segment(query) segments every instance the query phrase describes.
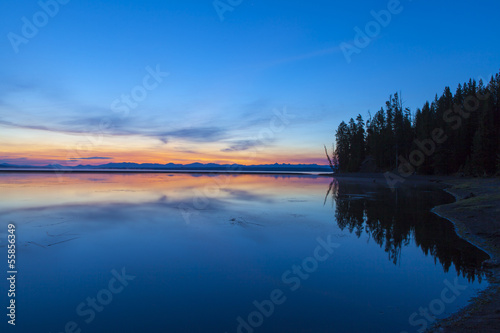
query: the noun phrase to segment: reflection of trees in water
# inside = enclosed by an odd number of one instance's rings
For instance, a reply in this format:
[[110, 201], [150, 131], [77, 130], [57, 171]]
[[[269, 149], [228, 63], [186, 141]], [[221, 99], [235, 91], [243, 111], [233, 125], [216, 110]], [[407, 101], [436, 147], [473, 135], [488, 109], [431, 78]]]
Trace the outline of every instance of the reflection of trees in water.
[[481, 280], [483, 273], [479, 270], [483, 260], [488, 259], [488, 255], [457, 236], [451, 223], [440, 218], [430, 211], [434, 206], [450, 202], [442, 192], [424, 188], [414, 189], [398, 189], [394, 192], [387, 188], [370, 183], [356, 184], [334, 180], [330, 185], [325, 198], [325, 203], [330, 196], [335, 207], [335, 217], [338, 225], [342, 230], [346, 229], [360, 237], [364, 232], [388, 253], [389, 258], [395, 265], [401, 259], [402, 249], [413, 241], [427, 255], [432, 255], [436, 263], [440, 262], [447, 273], [452, 263], [456, 268], [457, 272], [472, 281], [476, 278]]

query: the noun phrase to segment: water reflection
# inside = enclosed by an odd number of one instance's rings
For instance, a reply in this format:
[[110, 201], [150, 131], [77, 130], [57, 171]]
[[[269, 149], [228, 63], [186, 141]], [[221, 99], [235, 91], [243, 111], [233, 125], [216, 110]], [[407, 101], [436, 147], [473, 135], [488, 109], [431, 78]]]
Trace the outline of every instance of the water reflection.
[[[423, 188], [400, 190], [397, 194], [371, 183], [354, 184], [344, 180], [331, 184], [325, 203], [325, 193], [331, 178], [312, 176], [252, 175], [126, 174], [66, 174], [60, 178], [50, 174], [0, 174], [0, 234], [11, 221], [17, 225], [18, 251], [22, 272], [17, 300], [23, 307], [23, 315], [17, 328], [23, 332], [60, 332], [69, 320], [75, 320], [85, 332], [238, 332], [236, 318], [255, 312], [254, 302], [268, 299], [272, 290], [280, 289], [286, 292], [287, 301], [255, 332], [388, 332], [415, 331], [408, 321], [410, 314], [440, 295], [446, 279], [468, 287], [455, 302], [446, 305], [446, 311], [452, 312], [463, 306], [486, 282], [479, 283], [478, 264], [486, 255], [457, 238], [451, 225], [430, 213], [431, 206], [451, 200], [443, 192]], [[111, 269], [122, 268], [137, 278], [89, 325], [74, 311], [82, 301], [94, 296], [109, 283]], [[318, 237], [341, 245], [294, 292], [282, 278], [284, 273], [314, 254]], [[0, 249], [5, 250], [5, 237], [0, 237]], [[0, 294], [6, 295], [5, 284], [0, 284]]]
[[473, 282], [476, 277], [480, 282], [484, 274], [480, 269], [482, 261], [488, 259], [488, 255], [464, 240], [458, 237], [451, 223], [433, 214], [431, 210], [434, 206], [451, 202], [452, 198], [444, 198], [441, 192], [420, 186], [416, 189], [406, 188], [400, 188], [393, 191], [383, 186], [367, 182], [361, 184], [348, 181], [334, 179], [330, 184], [326, 194], [324, 205], [330, 197], [335, 208], [335, 217], [337, 224], [341, 230], [347, 230], [360, 238], [364, 233], [381, 247], [387, 253], [388, 259], [396, 265], [401, 260], [402, 249], [413, 242], [418, 247], [427, 255], [431, 255], [435, 261], [440, 263], [446, 273], [453, 264], [458, 274]]

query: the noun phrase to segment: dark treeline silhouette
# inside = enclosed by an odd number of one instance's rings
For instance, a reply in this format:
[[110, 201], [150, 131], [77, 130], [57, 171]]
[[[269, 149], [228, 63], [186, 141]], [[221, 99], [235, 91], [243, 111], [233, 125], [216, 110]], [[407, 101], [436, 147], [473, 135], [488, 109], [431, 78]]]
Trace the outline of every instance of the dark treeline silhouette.
[[453, 174], [458, 172], [469, 175], [490, 175], [500, 172], [500, 73], [492, 77], [487, 86], [481, 81], [471, 80], [467, 83], [459, 84], [454, 94], [448, 86], [440, 97], [436, 96], [432, 103], [427, 102], [413, 115], [409, 108], [404, 108], [400, 95], [396, 93], [390, 97], [385, 106], [368, 119], [365, 123], [361, 115], [347, 123], [342, 122], [337, 129], [336, 138], [335, 161], [339, 163], [333, 167], [341, 172], [356, 172], [362, 170], [365, 165], [371, 165], [372, 171], [384, 171], [397, 169], [403, 165], [407, 168], [422, 174]]
[[453, 264], [458, 273], [472, 281], [476, 279], [481, 280], [484, 274], [481, 270], [481, 263], [488, 258], [488, 255], [457, 236], [451, 223], [444, 220], [429, 211], [436, 204], [444, 204], [454, 200], [441, 192], [423, 187], [415, 189], [409, 188], [400, 188], [393, 191], [385, 187], [374, 184], [362, 184], [333, 180], [327, 193], [328, 198], [331, 194], [332, 201], [335, 205], [335, 218], [340, 229], [349, 231], [359, 237], [365, 234], [385, 251], [389, 259], [395, 264], [404, 259], [404, 247], [413, 242], [417, 246], [427, 255], [433, 256], [435, 263], [440, 262], [446, 273]]

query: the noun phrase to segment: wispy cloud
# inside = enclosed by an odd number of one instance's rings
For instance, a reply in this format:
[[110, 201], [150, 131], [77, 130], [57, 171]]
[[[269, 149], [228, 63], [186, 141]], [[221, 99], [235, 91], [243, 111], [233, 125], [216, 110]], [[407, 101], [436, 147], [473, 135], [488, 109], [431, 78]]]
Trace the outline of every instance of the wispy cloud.
[[169, 137], [173, 137], [185, 139], [191, 141], [198, 141], [202, 142], [207, 141], [217, 141], [225, 137], [226, 131], [225, 129], [214, 127], [199, 127], [197, 128], [189, 128], [176, 130], [163, 133], [163, 136]]
[[110, 157], [87, 157], [85, 158], [74, 158], [70, 160], [110, 160], [114, 158]]
[[[157, 139], [164, 143], [168, 143], [171, 138], [194, 142], [215, 142], [227, 138], [227, 130], [219, 127], [194, 127], [165, 130], [165, 128], [170, 128], [170, 125], [144, 123], [137, 119], [128, 118], [124, 119], [119, 117], [89, 117], [91, 118], [68, 119], [59, 121], [57, 124], [50, 126], [14, 123], [10, 121], [0, 120], [0, 125], [19, 128], [56, 132], [68, 134], [90, 134], [97, 133], [106, 135], [125, 136], [132, 136], [134, 135], [148, 137]], [[101, 122], [109, 123], [109, 127], [102, 128]]]
[[232, 143], [229, 147], [221, 150], [223, 152], [232, 152], [243, 151], [259, 146], [267, 146], [270, 142], [270, 140], [265, 141], [259, 140], [237, 140]]

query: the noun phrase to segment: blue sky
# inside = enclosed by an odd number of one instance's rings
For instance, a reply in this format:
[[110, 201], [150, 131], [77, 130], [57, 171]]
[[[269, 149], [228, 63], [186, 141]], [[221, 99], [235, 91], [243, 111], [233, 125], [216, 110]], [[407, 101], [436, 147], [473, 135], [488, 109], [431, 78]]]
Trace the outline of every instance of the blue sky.
[[[106, 157], [115, 162], [129, 161], [166, 163], [171, 162], [305, 163], [312, 162], [323, 163], [323, 144], [331, 145], [338, 123], [360, 113], [366, 118], [368, 110], [375, 112], [384, 104], [390, 94], [401, 90], [405, 105], [414, 110], [449, 85], [454, 90], [457, 84], [472, 78], [488, 78], [500, 69], [500, 29], [498, 23], [499, 2], [482, 1], [480, 6], [467, 1], [430, 2], [421, 0], [332, 2], [328, 1], [244, 1], [232, 7], [227, 0], [220, 0], [232, 9], [224, 12], [222, 21], [212, 1], [107, 1], [95, 2], [71, 0], [64, 4], [50, 0], [0, 3], [0, 78], [0, 162], [37, 164], [70, 163], [101, 164], [104, 160], [92, 157]], [[358, 26], [364, 32], [367, 23], [374, 21], [371, 11], [387, 10], [388, 5], [398, 9], [386, 26], [381, 26], [368, 45], [346, 61], [340, 43], [353, 44]], [[135, 93], [147, 91], [127, 112], [119, 112], [111, 106], [117, 99], [123, 107], [122, 96], [131, 95], [135, 88]], [[276, 131], [269, 126], [277, 112], [294, 115]], [[38, 23], [38, 32], [18, 43], [23, 36], [24, 17], [32, 24]], [[160, 81], [146, 80], [153, 89], [141, 89], [145, 77], [156, 69], [165, 74]], [[39, 14], [47, 5], [55, 15]]]

